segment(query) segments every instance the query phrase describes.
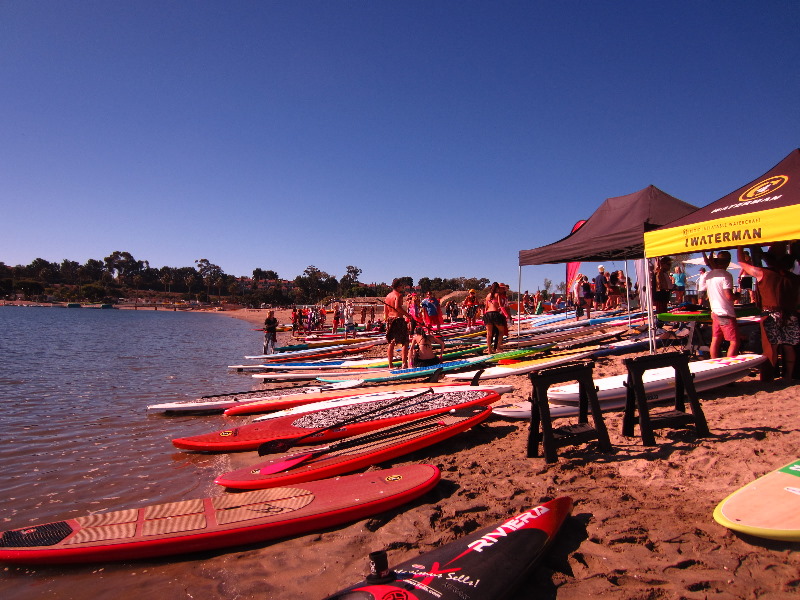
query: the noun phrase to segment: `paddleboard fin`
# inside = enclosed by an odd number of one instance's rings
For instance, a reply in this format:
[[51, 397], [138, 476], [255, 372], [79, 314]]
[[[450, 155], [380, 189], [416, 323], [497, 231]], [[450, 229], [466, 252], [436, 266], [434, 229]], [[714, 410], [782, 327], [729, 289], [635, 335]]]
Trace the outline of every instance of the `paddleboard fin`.
[[476, 386], [480, 385], [480, 379], [483, 373], [484, 373], [484, 369], [479, 369], [475, 374], [472, 379], [470, 383], [470, 386]]
[[428, 383], [435, 383], [440, 382], [443, 378], [444, 374], [443, 372], [443, 368], [440, 367], [435, 371], [431, 374], [425, 382]]

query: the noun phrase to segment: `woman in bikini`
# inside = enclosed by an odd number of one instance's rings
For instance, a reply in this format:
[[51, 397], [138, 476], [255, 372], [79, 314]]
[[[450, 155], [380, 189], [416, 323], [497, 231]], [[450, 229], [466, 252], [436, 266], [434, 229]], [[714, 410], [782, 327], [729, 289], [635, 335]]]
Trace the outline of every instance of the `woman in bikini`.
[[[502, 311], [502, 299], [499, 289], [501, 288], [497, 282], [493, 282], [489, 292], [484, 301], [484, 313], [483, 318], [487, 333], [487, 348], [486, 353], [491, 354], [495, 353], [505, 337], [508, 333], [507, 320]], [[496, 347], [492, 345], [492, 339], [496, 329], [499, 335]]]
[[[442, 363], [444, 348], [445, 344], [441, 338], [432, 334], [426, 334], [423, 326], [417, 326], [411, 341], [410, 347], [412, 359], [412, 367], [425, 367]], [[437, 357], [433, 349], [433, 341], [439, 343], [439, 356]]]

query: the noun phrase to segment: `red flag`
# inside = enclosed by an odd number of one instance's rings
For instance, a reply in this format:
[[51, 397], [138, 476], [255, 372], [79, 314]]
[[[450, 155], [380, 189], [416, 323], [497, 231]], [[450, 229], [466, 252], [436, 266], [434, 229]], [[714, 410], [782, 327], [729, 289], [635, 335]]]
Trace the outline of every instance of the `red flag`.
[[[580, 265], [580, 262], [571, 262], [566, 264], [566, 273], [567, 295], [572, 291], [572, 287]], [[586, 223], [586, 220], [580, 220], [572, 227], [571, 233], [575, 232]]]

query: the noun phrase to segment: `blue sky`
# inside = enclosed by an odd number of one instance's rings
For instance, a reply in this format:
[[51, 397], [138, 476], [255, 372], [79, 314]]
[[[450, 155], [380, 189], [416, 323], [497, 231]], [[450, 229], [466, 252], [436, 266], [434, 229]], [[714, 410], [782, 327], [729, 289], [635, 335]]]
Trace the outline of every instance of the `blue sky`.
[[[703, 206], [759, 176], [800, 144], [800, 3], [795, 0], [678, 2], [266, 1], [133, 2], [5, 0], [0, 3], [0, 261], [13, 266], [41, 257], [51, 261], [100, 259], [119, 249], [155, 266], [191, 266], [205, 257], [231, 275], [249, 275], [256, 266], [292, 279], [311, 264], [340, 278], [349, 264], [362, 268], [362, 282], [390, 281], [394, 277], [484, 277], [516, 285], [518, 251], [551, 243], [566, 235], [577, 220], [588, 217], [605, 198], [627, 194], [652, 184], [687, 202]], [[524, 267], [523, 288], [537, 288], [545, 277], [562, 282], [563, 266]]]

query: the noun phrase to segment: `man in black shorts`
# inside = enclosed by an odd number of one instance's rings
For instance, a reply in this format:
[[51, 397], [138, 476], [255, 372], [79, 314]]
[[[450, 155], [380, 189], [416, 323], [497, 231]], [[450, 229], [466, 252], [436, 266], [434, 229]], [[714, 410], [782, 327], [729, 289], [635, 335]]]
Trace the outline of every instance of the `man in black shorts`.
[[386, 336], [388, 344], [388, 358], [389, 368], [393, 368], [394, 351], [396, 344], [400, 344], [402, 348], [402, 368], [408, 368], [409, 332], [404, 316], [406, 312], [403, 308], [403, 291], [405, 286], [399, 279], [394, 279], [392, 283], [392, 291], [386, 296], [385, 303], [385, 310], [387, 331]]

